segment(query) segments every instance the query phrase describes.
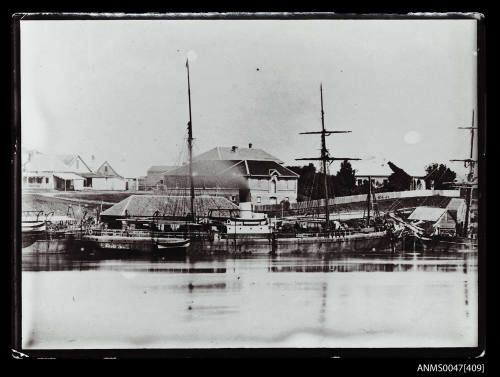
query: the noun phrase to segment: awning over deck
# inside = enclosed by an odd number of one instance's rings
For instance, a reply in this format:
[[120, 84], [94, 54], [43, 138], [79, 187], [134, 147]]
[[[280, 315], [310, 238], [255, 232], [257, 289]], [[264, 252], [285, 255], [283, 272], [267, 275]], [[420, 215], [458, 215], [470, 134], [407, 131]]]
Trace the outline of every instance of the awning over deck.
[[84, 180], [85, 178], [76, 174], [72, 173], [54, 173], [53, 175], [56, 177], [66, 181], [69, 180]]
[[441, 217], [447, 210], [444, 208], [425, 207], [421, 206], [416, 208], [407, 219], [411, 220], [415, 220], [426, 221], [437, 222]]

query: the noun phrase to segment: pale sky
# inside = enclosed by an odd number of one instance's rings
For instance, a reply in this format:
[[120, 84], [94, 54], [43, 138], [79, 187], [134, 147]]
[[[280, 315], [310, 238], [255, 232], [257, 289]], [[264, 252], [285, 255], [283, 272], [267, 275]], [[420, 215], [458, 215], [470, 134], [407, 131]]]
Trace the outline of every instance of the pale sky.
[[[111, 163], [120, 174], [131, 177], [145, 175], [149, 165], [177, 165], [186, 155], [185, 139], [188, 116], [186, 57], [190, 58], [193, 129], [196, 155], [216, 146], [247, 146], [250, 142], [292, 165], [298, 165], [294, 158], [319, 156], [320, 136], [298, 135], [301, 131], [321, 130], [319, 85], [323, 82], [326, 129], [352, 130], [351, 134], [328, 137], [327, 143], [333, 156], [383, 160], [390, 160], [406, 170], [423, 172], [424, 166], [432, 162], [444, 163], [460, 173], [464, 166], [447, 160], [469, 157], [469, 133], [456, 127], [470, 126], [472, 110], [476, 108], [477, 63], [476, 20], [147, 20], [21, 21], [21, 71], [22, 145], [47, 153], [66, 153], [93, 154]], [[340, 163], [334, 163], [330, 171], [337, 171]]]

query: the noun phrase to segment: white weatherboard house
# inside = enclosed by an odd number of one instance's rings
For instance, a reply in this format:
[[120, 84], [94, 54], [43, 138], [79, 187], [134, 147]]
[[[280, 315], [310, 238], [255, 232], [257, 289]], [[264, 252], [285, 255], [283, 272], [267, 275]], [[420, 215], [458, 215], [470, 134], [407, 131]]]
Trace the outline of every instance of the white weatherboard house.
[[127, 180], [116, 172], [107, 160], [95, 171], [91, 173], [87, 173], [83, 175], [86, 179], [85, 186], [94, 190], [127, 190]]
[[91, 170], [78, 155], [48, 155], [35, 151], [29, 151], [22, 156], [22, 188], [53, 189], [65, 191], [83, 190], [85, 178], [79, 174], [91, 172]]
[[94, 171], [83, 159], [80, 155], [52, 155], [34, 151], [23, 151], [22, 158], [22, 185], [23, 189], [43, 189], [65, 191], [96, 190], [126, 190], [126, 180], [115, 171], [107, 161]]

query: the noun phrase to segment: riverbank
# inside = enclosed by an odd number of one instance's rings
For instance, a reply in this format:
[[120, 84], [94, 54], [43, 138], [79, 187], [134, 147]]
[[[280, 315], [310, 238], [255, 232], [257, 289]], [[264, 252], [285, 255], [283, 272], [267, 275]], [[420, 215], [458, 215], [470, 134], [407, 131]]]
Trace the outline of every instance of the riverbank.
[[[91, 200], [88, 196], [83, 196], [82, 193], [70, 193], [62, 194], [51, 192], [23, 192], [22, 197], [22, 211], [43, 211], [45, 214], [52, 213], [57, 216], [67, 215], [79, 220], [83, 217], [85, 213], [95, 215], [97, 210], [103, 209], [104, 210], [116, 203], [108, 201], [110, 197], [109, 194], [100, 195], [96, 192]], [[118, 200], [118, 196], [113, 199]], [[108, 199], [104, 202], [104, 198]]]

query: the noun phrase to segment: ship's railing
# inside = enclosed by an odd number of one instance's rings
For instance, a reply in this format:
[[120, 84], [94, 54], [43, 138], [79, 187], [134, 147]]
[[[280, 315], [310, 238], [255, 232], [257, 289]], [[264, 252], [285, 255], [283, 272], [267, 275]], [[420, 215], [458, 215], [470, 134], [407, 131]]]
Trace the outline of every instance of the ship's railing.
[[[275, 239], [286, 238], [306, 239], [311, 238], [345, 238], [352, 235], [369, 234], [373, 232], [364, 232], [360, 230], [337, 230], [339, 231], [321, 232], [277, 232], [266, 234], [244, 234], [222, 233], [221, 236], [222, 239], [230, 239], [253, 238], [266, 238], [271, 241], [274, 237]], [[374, 230], [377, 232], [381, 232], [383, 230]]]
[[132, 237], [137, 237], [160, 238], [180, 238], [201, 239], [205, 239], [209, 237], [209, 233], [205, 232], [194, 231], [186, 232], [159, 232], [144, 230], [133, 230], [111, 229], [87, 229], [82, 232], [87, 235], [100, 236], [109, 236]]
[[277, 232], [276, 235], [277, 238], [288, 238], [292, 237], [297, 238], [309, 238], [313, 237], [336, 238], [340, 238], [348, 236], [353, 234], [360, 233], [350, 230], [338, 230], [340, 231], [322, 232]]

